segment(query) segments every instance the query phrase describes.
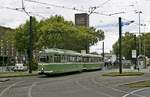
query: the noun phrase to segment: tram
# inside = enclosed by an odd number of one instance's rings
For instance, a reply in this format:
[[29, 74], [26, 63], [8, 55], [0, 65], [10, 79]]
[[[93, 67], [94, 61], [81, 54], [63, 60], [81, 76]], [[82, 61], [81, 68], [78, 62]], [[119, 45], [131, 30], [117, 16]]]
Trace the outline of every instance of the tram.
[[103, 65], [102, 56], [100, 55], [89, 54], [85, 54], [79, 53], [75, 51], [62, 49], [52, 48], [50, 49], [46, 49], [42, 50], [39, 54], [38, 63], [38, 70], [40, 74], [46, 74], [44, 75], [52, 74], [56, 74], [72, 72], [87, 70], [90, 70], [101, 69]]

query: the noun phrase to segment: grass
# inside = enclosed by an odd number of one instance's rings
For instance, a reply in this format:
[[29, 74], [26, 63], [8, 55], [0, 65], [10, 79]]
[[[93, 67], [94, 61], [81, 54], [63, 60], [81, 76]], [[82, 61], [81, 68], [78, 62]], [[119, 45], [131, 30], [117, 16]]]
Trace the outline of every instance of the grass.
[[27, 72], [0, 72], [0, 78], [4, 78], [13, 77], [21, 77], [30, 76], [34, 76], [38, 75], [37, 71], [33, 71], [32, 74], [30, 74]]
[[150, 87], [150, 80], [145, 80], [147, 81], [142, 81], [128, 84], [124, 85], [127, 86], [131, 88], [139, 88]]
[[110, 72], [108, 73], [102, 74], [102, 76], [108, 76], [112, 77], [119, 76], [140, 76], [145, 74], [141, 72], [122, 72], [121, 74], [118, 72]]

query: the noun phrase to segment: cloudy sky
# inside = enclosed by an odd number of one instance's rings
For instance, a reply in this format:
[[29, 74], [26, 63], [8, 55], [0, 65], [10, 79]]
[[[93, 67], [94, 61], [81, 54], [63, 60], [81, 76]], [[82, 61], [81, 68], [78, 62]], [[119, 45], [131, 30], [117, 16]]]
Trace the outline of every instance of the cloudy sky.
[[[141, 15], [141, 24], [146, 24], [146, 26], [141, 26], [141, 32], [146, 31], [146, 32], [150, 32], [150, 12], [149, 8], [150, 4], [150, 0], [32, 0], [43, 3], [45, 4], [41, 4], [33, 2], [28, 2], [31, 0], [24, 0], [24, 5], [27, 11], [33, 14], [30, 15], [36, 16], [36, 17], [40, 20], [48, 17], [54, 15], [63, 15], [66, 20], [70, 20], [74, 22], [74, 14], [76, 13], [80, 13], [87, 12], [93, 7], [94, 7], [98, 8], [94, 11], [95, 13], [90, 14], [90, 26], [93, 26], [97, 28], [97, 29], [101, 29], [105, 31], [105, 33], [106, 37], [104, 41], [105, 43], [105, 51], [108, 52], [113, 49], [112, 48], [112, 44], [118, 39], [118, 24], [117, 26], [118, 21], [118, 17], [122, 17], [123, 22], [127, 22], [132, 20], [136, 21], [135, 22], [127, 26], [123, 26], [123, 32], [129, 31], [130, 32], [137, 33], [138, 35], [138, 15], [136, 12], [142, 11]], [[22, 0], [0, 0], [0, 14], [1, 12], [0, 19], [0, 26], [5, 26], [15, 28], [21, 24], [23, 24], [28, 18], [28, 17], [25, 13], [13, 10], [12, 9], [14, 8], [21, 8], [22, 6]], [[102, 44], [102, 42], [98, 42], [98, 43], [91, 47], [91, 51], [94, 51], [101, 52]], [[78, 10], [72, 10], [74, 9], [80, 9]], [[11, 9], [8, 8], [13, 8]], [[97, 13], [99, 14], [94, 14]]]

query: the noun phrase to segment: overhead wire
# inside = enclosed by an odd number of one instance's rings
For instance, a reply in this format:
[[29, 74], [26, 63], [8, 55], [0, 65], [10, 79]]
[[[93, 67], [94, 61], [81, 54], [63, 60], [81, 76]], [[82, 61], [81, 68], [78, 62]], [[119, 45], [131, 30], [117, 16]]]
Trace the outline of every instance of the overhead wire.
[[[45, 5], [47, 5], [46, 9], [47, 8], [51, 8], [47, 6], [51, 6], [61, 8], [72, 10], [74, 10], [84, 12], [88, 12], [90, 11], [80, 9], [73, 7], [75, 8], [71, 8], [69, 7], [63, 6], [52, 4], [41, 2], [33, 0], [25, 0], [26, 1], [40, 4]], [[40, 16], [38, 12], [30, 12], [32, 11], [28, 12], [26, 11], [24, 3], [24, 0], [23, 0], [22, 1], [22, 8], [16, 8], [2, 7], [0, 6], [2, 8], [4, 8], [18, 11], [22, 12], [23, 11], [29, 16], [31, 14], [36, 16], [41, 17], [44, 19], [45, 17], [41, 15]], [[119, 17], [114, 15], [119, 14], [123, 14], [127, 12], [122, 12], [124, 11], [120, 12], [112, 13], [108, 14], [105, 14], [98, 12], [93, 11], [95, 10], [95, 9], [100, 7], [101, 6], [96, 6], [98, 7], [94, 8], [92, 13], [101, 15], [108, 16], [116, 18], [120, 18]], [[101, 4], [102, 7], [105, 3], [106, 4], [110, 1], [112, 0], [108, 0]], [[132, 21], [127, 19], [126, 19], [122, 17], [122, 19], [128, 21]], [[138, 24], [134, 22], [134, 24], [137, 24], [138, 26]]]
[[0, 6], [0, 8], [2, 8], [12, 10], [18, 11], [22, 12], [22, 8], [13, 8], [5, 6]]
[[112, 0], [108, 0], [104, 2], [100, 5], [95, 7], [98, 8], [99, 8], [103, 6], [109, 2], [110, 1]]
[[[64, 6], [57, 5], [43, 2], [41, 2], [33, 0], [26, 0], [24, 1], [36, 3], [44, 5], [45, 5], [49, 6], [47, 5], [59, 8], [67, 9], [72, 10], [79, 11], [87, 13], [91, 13], [90, 12], [89, 10], [84, 10], [74, 7], [73, 8]], [[108, 16], [110, 15], [98, 12], [93, 12], [93, 13], [106, 16]]]

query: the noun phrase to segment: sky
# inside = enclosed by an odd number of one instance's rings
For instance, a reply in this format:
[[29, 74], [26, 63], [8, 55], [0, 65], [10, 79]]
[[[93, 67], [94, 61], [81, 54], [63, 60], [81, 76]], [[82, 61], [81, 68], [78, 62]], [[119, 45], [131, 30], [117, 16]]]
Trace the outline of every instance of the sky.
[[[94, 11], [95, 13], [90, 14], [90, 26], [92, 26], [102, 30], [105, 32], [105, 41], [104, 39], [105, 47], [105, 52], [109, 52], [112, 50], [112, 46], [118, 39], [118, 17], [122, 17], [122, 21], [124, 22], [128, 22], [134, 20], [135, 22], [129, 25], [123, 26], [123, 33], [126, 32], [130, 32], [134, 33], [138, 35], [139, 28], [138, 23], [139, 25], [139, 14], [135, 12], [143, 11], [140, 15], [140, 20], [141, 24], [146, 24], [146, 26], [141, 26], [141, 32], [150, 32], [150, 7], [149, 9], [150, 4], [150, 0], [32, 0], [34, 1], [43, 2], [41, 3], [46, 3], [46, 5], [32, 2], [28, 2], [31, 0], [23, 0], [24, 1], [24, 5], [27, 12], [30, 12], [30, 15], [36, 16], [38, 20], [44, 19], [57, 14], [58, 15], [63, 15], [66, 20], [75, 22], [74, 21], [74, 14], [79, 13], [84, 13], [85, 11], [87, 12], [93, 7], [97, 7]], [[21, 24], [25, 23], [25, 21], [29, 19], [28, 15], [23, 12], [12, 10], [5, 7], [14, 8], [22, 8], [22, 0], [4, 0], [0, 0], [0, 14], [1, 12], [0, 19], [0, 26], [4, 26], [14, 28], [18, 27]], [[91, 52], [96, 52], [101, 53], [102, 51], [102, 42], [104, 41], [101, 41], [90, 47]], [[72, 10], [74, 9], [81, 9], [79, 10]], [[98, 13], [100, 14], [95, 14]]]

